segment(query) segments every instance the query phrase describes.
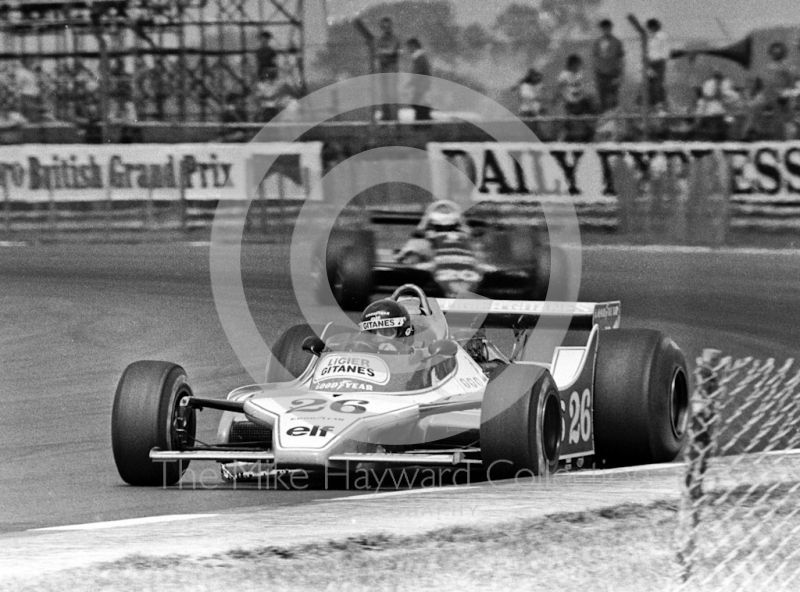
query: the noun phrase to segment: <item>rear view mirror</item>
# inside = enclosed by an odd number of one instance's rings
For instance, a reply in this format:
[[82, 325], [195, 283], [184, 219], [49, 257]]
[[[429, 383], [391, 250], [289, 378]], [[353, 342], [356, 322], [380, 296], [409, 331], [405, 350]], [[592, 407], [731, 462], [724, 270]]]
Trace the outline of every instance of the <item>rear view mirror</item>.
[[438, 356], [451, 357], [457, 354], [458, 348], [457, 344], [455, 342], [448, 340], [439, 340], [432, 343], [429, 348], [429, 352], [431, 356]]
[[319, 337], [315, 336], [309, 336], [303, 341], [302, 345], [302, 349], [318, 357], [325, 348], [325, 344]]

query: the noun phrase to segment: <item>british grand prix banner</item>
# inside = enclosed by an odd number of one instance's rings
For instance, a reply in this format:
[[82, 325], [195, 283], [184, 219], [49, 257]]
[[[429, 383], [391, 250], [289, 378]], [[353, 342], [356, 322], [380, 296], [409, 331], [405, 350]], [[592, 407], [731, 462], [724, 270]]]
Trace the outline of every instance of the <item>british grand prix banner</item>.
[[[308, 196], [309, 183], [321, 177], [321, 143], [253, 143], [249, 144], [183, 144], [93, 145], [25, 145], [0, 147], [0, 198], [10, 201], [31, 202], [52, 202], [118, 200], [242, 200], [256, 190], [266, 199], [305, 200]], [[263, 167], [258, 165], [268, 155], [280, 155], [275, 164], [263, 177]]]

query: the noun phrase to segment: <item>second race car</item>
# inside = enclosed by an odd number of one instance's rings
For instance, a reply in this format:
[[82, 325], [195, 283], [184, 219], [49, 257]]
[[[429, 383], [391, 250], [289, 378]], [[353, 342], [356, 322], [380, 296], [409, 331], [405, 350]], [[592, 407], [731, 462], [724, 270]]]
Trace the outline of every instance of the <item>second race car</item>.
[[464, 292], [493, 298], [545, 300], [554, 260], [557, 267], [556, 277], [566, 277], [565, 258], [557, 248], [551, 248], [544, 233], [530, 225], [509, 226], [466, 217], [454, 201], [440, 200], [429, 205], [421, 218], [384, 212], [371, 214], [372, 225], [405, 224], [418, 222], [412, 235], [402, 247], [392, 250], [376, 249], [375, 230], [366, 228], [355, 230], [335, 230], [326, 245], [320, 245], [317, 251], [320, 288], [327, 282], [337, 303], [346, 310], [361, 310], [375, 292], [390, 292], [399, 285], [411, 283], [421, 286], [429, 295], [437, 297], [455, 297]]

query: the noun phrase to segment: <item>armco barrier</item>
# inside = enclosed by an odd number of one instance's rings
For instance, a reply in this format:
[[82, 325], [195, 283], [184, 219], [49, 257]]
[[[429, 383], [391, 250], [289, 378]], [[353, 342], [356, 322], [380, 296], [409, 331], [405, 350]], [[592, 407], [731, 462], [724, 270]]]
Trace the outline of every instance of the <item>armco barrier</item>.
[[677, 557], [680, 568], [679, 583], [682, 590], [715, 590], [738, 591], [796, 590], [800, 585], [800, 388], [800, 370], [794, 369], [792, 359], [780, 366], [772, 359], [763, 362], [751, 359], [720, 358], [719, 352], [708, 349], [698, 361], [693, 421], [691, 425], [679, 526]]

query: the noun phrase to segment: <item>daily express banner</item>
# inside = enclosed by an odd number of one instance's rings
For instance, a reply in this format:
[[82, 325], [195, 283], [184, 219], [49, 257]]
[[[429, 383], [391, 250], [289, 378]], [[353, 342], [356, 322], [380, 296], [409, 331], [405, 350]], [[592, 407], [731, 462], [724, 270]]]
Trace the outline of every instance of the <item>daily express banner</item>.
[[[76, 145], [25, 145], [0, 147], [0, 199], [25, 202], [123, 200], [151, 199], [156, 200], [241, 200], [254, 195], [267, 199], [305, 200], [309, 197], [309, 185], [321, 177], [321, 143], [254, 143], [250, 144], [198, 144]], [[265, 165], [269, 156], [280, 156], [268, 171]]]
[[[619, 191], [614, 182], [616, 168], [621, 160], [640, 182], [653, 179], [669, 171], [679, 177], [688, 177], [695, 162], [713, 155], [719, 164], [719, 177], [729, 188], [733, 200], [741, 202], [800, 202], [800, 142], [748, 143], [638, 143], [624, 144], [432, 143], [428, 144], [434, 188], [438, 197], [470, 196], [473, 201], [519, 202], [529, 200], [543, 201], [570, 198], [577, 202], [599, 202], [616, 199]], [[457, 167], [464, 175], [454, 174], [452, 167], [442, 165], [443, 160]]]

